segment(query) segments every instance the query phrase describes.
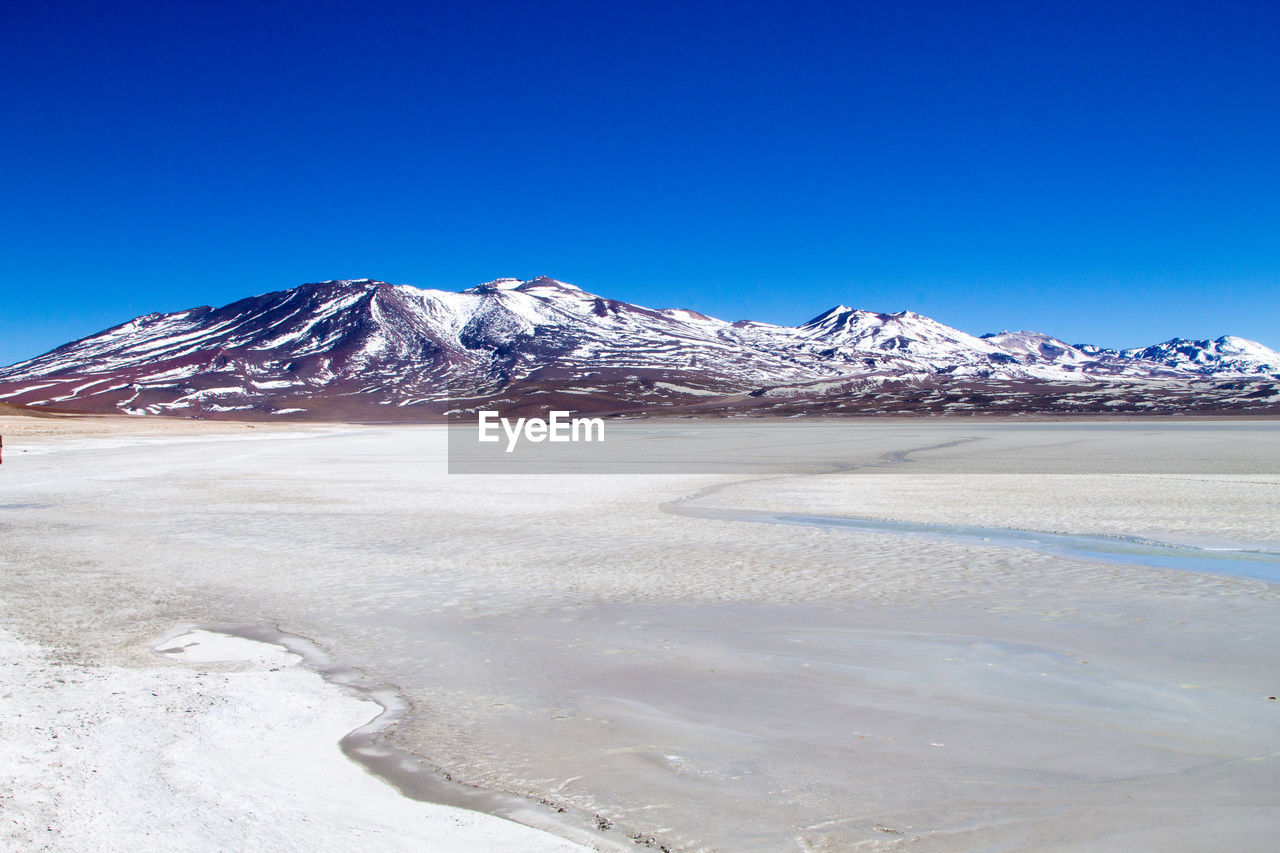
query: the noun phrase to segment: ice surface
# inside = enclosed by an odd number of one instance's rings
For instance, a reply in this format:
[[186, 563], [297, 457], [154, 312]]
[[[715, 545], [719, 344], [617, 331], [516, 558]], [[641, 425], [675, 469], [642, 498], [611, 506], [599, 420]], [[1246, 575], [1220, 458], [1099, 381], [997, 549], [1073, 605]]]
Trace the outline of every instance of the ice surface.
[[354, 697], [297, 666], [299, 657], [275, 645], [199, 630], [183, 632], [160, 643], [166, 661], [130, 666], [70, 661], [65, 653], [20, 640], [0, 628], [0, 793], [5, 819], [0, 824], [0, 845], [6, 850], [318, 850], [447, 850], [504, 853], [513, 849], [565, 853], [588, 849], [495, 817], [409, 800], [347, 759], [337, 747], [340, 738], [382, 712], [376, 703]]
[[104, 444], [24, 438], [51, 451], [6, 457], [0, 479], [5, 626], [73, 660], [119, 659], [180, 624], [267, 625], [310, 638], [335, 660], [396, 686], [413, 707], [391, 742], [468, 782], [614, 822], [601, 839], [640, 834], [680, 850], [839, 850], [901, 842], [921, 850], [1074, 846], [1084, 849], [1266, 849], [1279, 816], [1275, 738], [1280, 654], [1273, 639], [1280, 589], [1263, 581], [1125, 565], [982, 543], [681, 517], [669, 505], [699, 494], [703, 505], [947, 522], [1262, 548], [1273, 536], [1280, 496], [1280, 432], [1274, 423], [1007, 424], [906, 422], [753, 424], [755, 452], [768, 464], [757, 475], [555, 476], [446, 476], [443, 429], [353, 429], [254, 441], [235, 436]]

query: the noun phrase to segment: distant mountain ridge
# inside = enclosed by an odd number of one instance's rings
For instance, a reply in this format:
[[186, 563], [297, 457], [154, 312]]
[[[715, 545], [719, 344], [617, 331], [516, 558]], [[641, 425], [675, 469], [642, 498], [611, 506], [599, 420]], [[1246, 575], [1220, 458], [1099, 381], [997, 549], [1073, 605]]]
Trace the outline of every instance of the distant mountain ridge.
[[0, 401], [85, 411], [212, 417], [302, 417], [415, 420], [482, 405], [617, 413], [792, 414], [903, 413], [1254, 412], [1280, 412], [1280, 354], [1254, 341], [1229, 336], [1199, 341], [1176, 339], [1144, 348], [1117, 350], [1068, 343], [1033, 331], [1003, 332], [976, 337], [910, 311], [888, 314], [837, 306], [794, 328], [750, 321], [728, 322], [683, 309], [651, 309], [599, 296], [543, 276], [532, 280], [498, 279], [455, 293], [363, 279], [320, 282], [242, 299], [222, 307], [145, 315], [0, 371]]

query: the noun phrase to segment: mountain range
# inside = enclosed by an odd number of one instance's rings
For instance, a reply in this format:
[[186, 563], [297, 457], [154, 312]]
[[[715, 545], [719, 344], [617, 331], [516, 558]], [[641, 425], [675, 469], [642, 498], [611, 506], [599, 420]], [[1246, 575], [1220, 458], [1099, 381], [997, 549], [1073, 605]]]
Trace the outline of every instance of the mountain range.
[[914, 312], [882, 313], [837, 306], [794, 328], [750, 321], [727, 322], [684, 309], [651, 309], [598, 296], [566, 283], [542, 276], [531, 280], [497, 279], [456, 293], [368, 280], [325, 281], [243, 299], [225, 306], [143, 316], [0, 370], [0, 401], [86, 412], [221, 418], [427, 420], [480, 407], [510, 411], [560, 409], [591, 413], [736, 415], [881, 414], [1280, 413], [1280, 354], [1254, 341], [1228, 336], [1210, 340], [1172, 340], [1144, 348], [1117, 350], [1065, 342], [1037, 332], [1009, 331], [975, 337]]

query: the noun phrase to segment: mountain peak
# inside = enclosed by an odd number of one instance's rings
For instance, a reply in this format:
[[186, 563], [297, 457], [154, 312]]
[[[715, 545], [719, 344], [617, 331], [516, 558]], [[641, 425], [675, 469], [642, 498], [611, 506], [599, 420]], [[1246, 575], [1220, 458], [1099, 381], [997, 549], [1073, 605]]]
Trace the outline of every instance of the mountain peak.
[[540, 275], [532, 279], [526, 280], [508, 277], [495, 279], [466, 289], [463, 293], [476, 293], [483, 294], [487, 293], [508, 292], [536, 293], [540, 295], [557, 292], [569, 293], [577, 295], [584, 294], [583, 290], [575, 285], [560, 281], [544, 275]]
[[525, 283], [523, 279], [508, 277], [502, 277], [478, 284], [463, 291], [469, 293], [484, 293], [517, 289]]
[[1226, 335], [1213, 340], [1175, 338], [1144, 348], [1125, 349], [1120, 354], [1125, 357], [1143, 359], [1181, 369], [1204, 373], [1227, 371], [1245, 374], [1263, 374], [1280, 375], [1280, 354], [1258, 342], [1235, 336]]
[[373, 285], [387, 284], [387, 282], [368, 278], [362, 278], [358, 279], [343, 279], [327, 280], [302, 284], [298, 288], [307, 288], [360, 285], [364, 286]]
[[541, 290], [550, 289], [577, 294], [586, 293], [583, 289], [575, 285], [548, 277], [543, 274], [520, 285], [517, 289], [526, 292], [534, 290]]
[[817, 326], [833, 319], [850, 314], [857, 313], [857, 310], [843, 304], [839, 304], [825, 311], [805, 322], [801, 324], [801, 328]]
[[994, 333], [986, 333], [980, 336], [984, 340], [999, 342], [1022, 340], [1053, 341], [1058, 341], [1053, 336], [1030, 330], [1004, 330]]

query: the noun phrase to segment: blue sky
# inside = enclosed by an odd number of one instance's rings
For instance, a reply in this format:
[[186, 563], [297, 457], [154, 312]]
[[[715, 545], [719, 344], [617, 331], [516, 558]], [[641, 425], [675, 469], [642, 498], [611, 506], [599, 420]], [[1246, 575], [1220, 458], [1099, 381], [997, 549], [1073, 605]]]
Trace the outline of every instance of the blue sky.
[[550, 275], [612, 297], [654, 306], [686, 306], [726, 318], [798, 323], [839, 302], [883, 311], [910, 308], [974, 333], [1029, 327], [1073, 341], [1127, 347], [1171, 338], [1237, 334], [1280, 346], [1280, 3], [597, 2], [574, 3], [7, 3], [0, 7], [0, 187], [0, 363], [7, 364], [145, 312], [177, 310], [328, 278], [366, 277], [456, 290], [494, 277]]

